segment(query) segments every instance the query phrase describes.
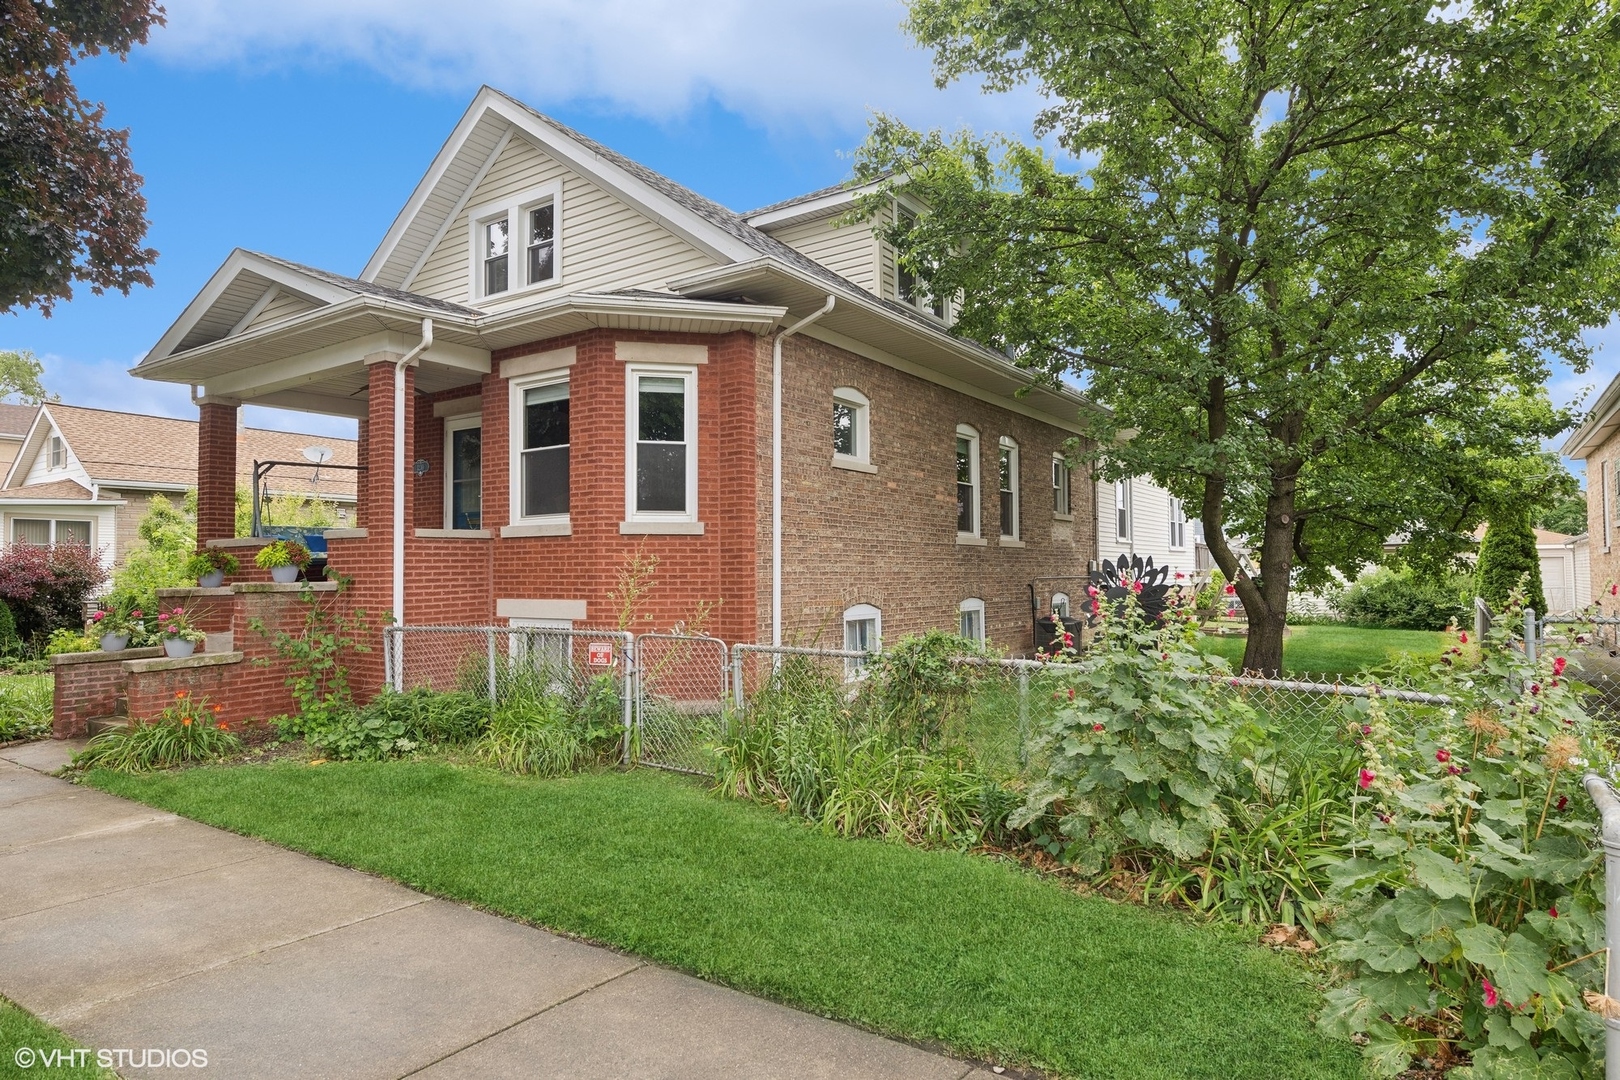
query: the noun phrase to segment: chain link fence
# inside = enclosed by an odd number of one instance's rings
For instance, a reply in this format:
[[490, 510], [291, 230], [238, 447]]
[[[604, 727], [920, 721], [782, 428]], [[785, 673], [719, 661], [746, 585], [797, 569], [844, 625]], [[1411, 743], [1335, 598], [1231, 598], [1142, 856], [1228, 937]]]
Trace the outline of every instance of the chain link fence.
[[635, 741], [630, 758], [634, 763], [677, 771], [709, 775], [713, 773], [713, 747], [725, 732], [728, 709], [728, 646], [717, 638], [687, 635], [643, 634], [635, 639], [635, 654], [637, 659]]
[[509, 626], [391, 626], [384, 629], [384, 660], [387, 685], [400, 692], [416, 688], [469, 693], [489, 700], [492, 713], [504, 703], [545, 698], [561, 701], [571, 712], [617, 710], [623, 723], [622, 760], [631, 760], [635, 645], [631, 634], [615, 630]]

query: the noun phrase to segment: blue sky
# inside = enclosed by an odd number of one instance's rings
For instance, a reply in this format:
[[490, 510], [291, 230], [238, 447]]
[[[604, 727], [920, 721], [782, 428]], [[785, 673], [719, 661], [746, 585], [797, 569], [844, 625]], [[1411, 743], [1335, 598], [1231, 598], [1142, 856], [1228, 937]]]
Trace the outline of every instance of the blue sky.
[[[480, 84], [489, 82], [722, 203], [740, 211], [843, 180], [872, 110], [884, 109], [917, 126], [970, 126], [1027, 136], [1037, 101], [1028, 91], [986, 97], [970, 86], [934, 89], [927, 59], [902, 33], [900, 0], [704, 0], [462, 0], [451, 17], [433, 0], [260, 0], [168, 0], [169, 24], [126, 63], [96, 58], [77, 68], [82, 92], [107, 104], [110, 124], [129, 128], [133, 158], [149, 202], [149, 243], [160, 252], [153, 288], [99, 297], [83, 291], [48, 319], [28, 310], [0, 318], [0, 348], [29, 348], [45, 360], [47, 386], [68, 402], [194, 418], [185, 388], [139, 381], [126, 374], [236, 245], [347, 273], [357, 273]], [[1550, 388], [1559, 403], [1615, 375], [1620, 336], [1611, 328], [1594, 335], [1597, 363], [1585, 376], [1556, 371]], [[250, 424], [337, 435], [352, 432], [352, 421], [250, 408]]]

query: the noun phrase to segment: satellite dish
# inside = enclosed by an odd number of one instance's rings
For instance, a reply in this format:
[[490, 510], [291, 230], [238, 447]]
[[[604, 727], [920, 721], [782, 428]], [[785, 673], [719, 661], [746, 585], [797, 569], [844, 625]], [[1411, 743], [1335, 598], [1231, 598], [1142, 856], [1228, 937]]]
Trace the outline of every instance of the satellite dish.
[[317, 445], [307, 447], [302, 450], [303, 456], [318, 466], [332, 459], [335, 452], [329, 447]]

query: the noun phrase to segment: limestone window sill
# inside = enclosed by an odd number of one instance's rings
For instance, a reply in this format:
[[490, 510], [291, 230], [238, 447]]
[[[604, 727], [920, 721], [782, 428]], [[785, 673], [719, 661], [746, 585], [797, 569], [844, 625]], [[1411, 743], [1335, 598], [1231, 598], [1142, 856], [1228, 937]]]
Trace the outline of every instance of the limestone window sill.
[[877, 466], [859, 460], [834, 456], [831, 461], [832, 467], [850, 471], [871, 474], [876, 474], [878, 470]]
[[1075, 519], [1073, 514], [1062, 514], [1054, 513], [1053, 517], [1055, 521], [1069, 522], [1073, 522]]
[[988, 542], [984, 537], [962, 534], [958, 534], [956, 538], [956, 542], [958, 546], [987, 546]]
[[1026, 543], [1022, 540], [1008, 537], [1000, 537], [998, 540], [998, 546], [1004, 548], [1022, 548], [1026, 547]]
[[620, 535], [689, 535], [700, 536], [705, 534], [705, 524], [701, 522], [620, 521], [619, 529]]
[[501, 538], [556, 536], [571, 536], [571, 520], [560, 522], [526, 523], [511, 524], [500, 528]]
[[480, 529], [475, 530], [467, 529], [431, 529], [417, 528], [414, 535], [418, 538], [483, 540], [490, 539], [492, 535], [491, 531]]

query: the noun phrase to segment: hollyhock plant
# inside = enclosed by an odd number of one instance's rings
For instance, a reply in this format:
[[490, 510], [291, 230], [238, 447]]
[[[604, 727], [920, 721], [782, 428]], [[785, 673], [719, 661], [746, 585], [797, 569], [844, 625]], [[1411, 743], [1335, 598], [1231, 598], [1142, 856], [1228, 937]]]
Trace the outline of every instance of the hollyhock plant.
[[[1467, 1052], [1476, 1080], [1515, 1076], [1525, 1047], [1533, 1046], [1544, 1075], [1581, 1076], [1604, 1040], [1601, 1018], [1583, 1008], [1580, 992], [1602, 986], [1604, 933], [1602, 859], [1594, 844], [1598, 814], [1580, 787], [1584, 771], [1609, 772], [1611, 756], [1601, 731], [1568, 681], [1554, 681], [1559, 659], [1551, 648], [1529, 658], [1511, 635], [1523, 622], [1522, 595], [1492, 621], [1476, 663], [1431, 666], [1433, 697], [1414, 703], [1382, 690], [1346, 700], [1362, 758], [1359, 789], [1348, 799], [1355, 823], [1344, 857], [1332, 869], [1332, 898], [1343, 906], [1327, 956], [1350, 966], [1351, 979], [1329, 992], [1320, 1026], [1338, 1037], [1360, 1035], [1375, 1071], [1393, 1077], [1417, 1054], [1445, 1061]], [[1489, 1022], [1484, 1014], [1503, 1005], [1513, 1010], [1514, 1023]]]

